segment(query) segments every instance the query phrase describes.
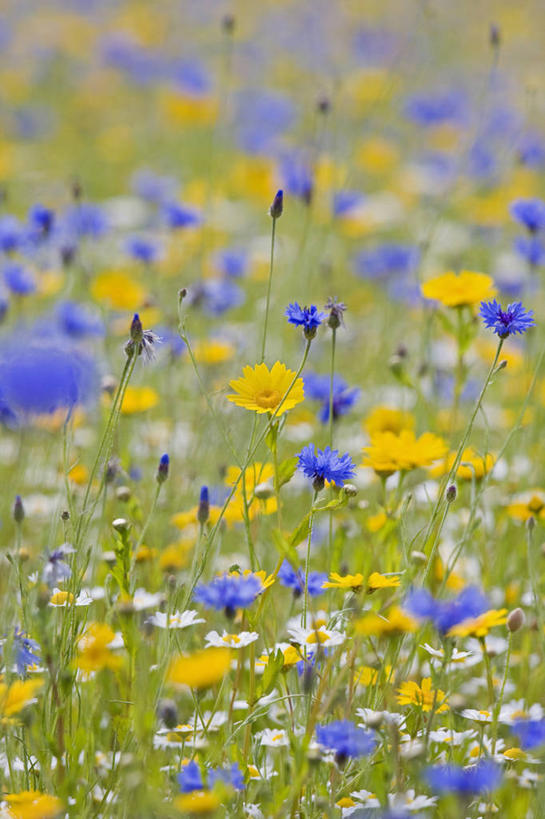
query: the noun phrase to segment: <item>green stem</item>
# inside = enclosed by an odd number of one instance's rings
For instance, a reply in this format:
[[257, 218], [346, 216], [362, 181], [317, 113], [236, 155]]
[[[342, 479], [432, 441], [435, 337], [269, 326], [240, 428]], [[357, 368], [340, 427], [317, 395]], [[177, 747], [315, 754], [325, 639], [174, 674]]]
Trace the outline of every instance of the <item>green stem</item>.
[[303, 609], [303, 628], [306, 629], [307, 625], [308, 593], [308, 583], [310, 563], [310, 555], [312, 535], [314, 515], [314, 505], [317, 499], [318, 493], [315, 489], [313, 495], [309, 518], [309, 530], [307, 542], [307, 547], [305, 567], [305, 583]]
[[495, 706], [492, 727], [492, 743], [491, 754], [494, 755], [496, 746], [499, 716], [503, 702], [504, 695], [508, 674], [510, 662], [512, 647], [513, 632], [509, 631], [507, 652], [506, 656], [504, 674], [498, 700]]
[[270, 256], [270, 262], [268, 282], [267, 290], [266, 305], [264, 321], [260, 363], [264, 362], [266, 345], [271, 291], [274, 262], [275, 235], [276, 233], [276, 218], [272, 217], [271, 243]]

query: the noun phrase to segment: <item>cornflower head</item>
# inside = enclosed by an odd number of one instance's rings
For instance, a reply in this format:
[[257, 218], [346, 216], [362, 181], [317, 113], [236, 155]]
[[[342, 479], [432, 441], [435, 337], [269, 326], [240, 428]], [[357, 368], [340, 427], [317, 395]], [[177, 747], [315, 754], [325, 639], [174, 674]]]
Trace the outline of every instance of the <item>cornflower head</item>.
[[245, 786], [243, 776], [239, 766], [237, 762], [234, 762], [226, 771], [221, 768], [210, 768], [208, 771], [208, 784], [210, 788], [213, 788], [215, 784], [219, 782], [231, 787], [237, 791], [241, 791], [245, 790]]
[[526, 228], [532, 234], [545, 227], [545, 201], [536, 197], [537, 198], [517, 199], [512, 202], [509, 209], [512, 217]]
[[130, 358], [134, 355], [139, 356], [143, 354], [146, 362], [152, 361], [155, 357], [155, 346], [161, 343], [162, 339], [151, 330], [144, 330], [138, 313], [135, 313], [132, 320], [130, 330], [130, 337], [125, 346], [125, 353]]
[[344, 765], [349, 758], [357, 758], [371, 754], [375, 748], [376, 742], [374, 733], [358, 727], [348, 720], [339, 720], [316, 728], [316, 738], [318, 743], [326, 749], [335, 751], [335, 759], [339, 766]]
[[[330, 401], [330, 376], [326, 374], [307, 373], [304, 377], [305, 396], [313, 400], [318, 400], [323, 403], [318, 417], [322, 423], [327, 423], [329, 419]], [[332, 412], [334, 421], [348, 412], [356, 402], [360, 394], [360, 388], [350, 388], [341, 376], [335, 375], [333, 379], [333, 391]]]
[[[294, 597], [298, 597], [303, 594], [305, 587], [305, 577], [303, 573], [300, 569], [294, 570], [288, 561], [284, 560], [278, 573], [278, 579], [283, 586], [293, 589], [293, 593]], [[323, 585], [327, 578], [325, 573], [317, 571], [311, 571], [308, 575], [307, 588], [310, 596], [316, 596], [322, 594], [324, 591]]]
[[165, 453], [161, 457], [159, 463], [157, 472], [156, 477], [157, 482], [161, 484], [165, 482], [168, 478], [170, 462], [169, 455]]
[[193, 791], [198, 791], [203, 789], [203, 781], [200, 769], [197, 763], [193, 760], [182, 766], [183, 767], [177, 777], [177, 779], [182, 793], [189, 793]]
[[275, 220], [281, 216], [283, 212], [283, 190], [278, 190], [270, 207], [269, 211], [269, 215]]
[[490, 302], [481, 302], [480, 314], [487, 328], [493, 328], [494, 332], [502, 339], [506, 339], [509, 335], [522, 334], [535, 324], [532, 310], [527, 310], [523, 307], [521, 302], [510, 303], [504, 311], [501, 305], [495, 299]]
[[329, 297], [324, 307], [329, 313], [327, 322], [330, 328], [335, 330], [344, 324], [344, 313], [347, 309], [347, 306], [342, 302], [338, 302], [336, 298], [332, 297]]
[[303, 328], [304, 337], [308, 340], [314, 339], [317, 329], [325, 318], [325, 314], [318, 311], [318, 308], [314, 305], [302, 307], [297, 303], [290, 303], [285, 312], [285, 316], [288, 318], [288, 322]]
[[512, 730], [519, 740], [522, 749], [526, 750], [530, 750], [545, 744], [545, 719], [535, 720], [517, 719], [512, 726]]
[[42, 574], [42, 581], [51, 587], [55, 587], [71, 577], [72, 571], [65, 559], [67, 555], [74, 553], [74, 549], [70, 544], [65, 543], [49, 554]]
[[502, 777], [501, 768], [491, 760], [486, 759], [481, 761], [477, 765], [465, 768], [451, 764], [434, 766], [427, 769], [425, 776], [431, 788], [437, 793], [476, 794], [484, 793], [493, 790], [500, 784]]
[[419, 620], [429, 620], [441, 634], [445, 634], [468, 618], [475, 618], [482, 614], [489, 609], [489, 601], [479, 589], [470, 586], [465, 588], [452, 600], [439, 600], [433, 597], [427, 589], [413, 589], [406, 598], [403, 604], [403, 609]]
[[237, 609], [245, 608], [250, 606], [263, 589], [263, 585], [260, 579], [253, 574], [245, 575], [226, 574], [215, 577], [209, 584], [199, 584], [196, 588], [193, 596], [194, 600], [201, 603], [207, 608], [212, 608], [218, 610], [223, 610], [228, 618], [233, 618]]
[[312, 443], [302, 449], [298, 456], [299, 460], [297, 468], [313, 481], [313, 487], [317, 492], [322, 490], [326, 481], [333, 483], [338, 486], [343, 486], [344, 482], [355, 476], [355, 467], [348, 453], [339, 456], [339, 450], [333, 450], [328, 446], [323, 450], [315, 449]]
[[33, 652], [40, 652], [40, 646], [36, 641], [31, 639], [22, 631], [15, 628], [14, 633], [13, 650], [15, 654], [15, 660], [17, 668], [17, 673], [21, 676], [25, 675], [28, 667], [39, 663], [41, 659], [38, 653]]

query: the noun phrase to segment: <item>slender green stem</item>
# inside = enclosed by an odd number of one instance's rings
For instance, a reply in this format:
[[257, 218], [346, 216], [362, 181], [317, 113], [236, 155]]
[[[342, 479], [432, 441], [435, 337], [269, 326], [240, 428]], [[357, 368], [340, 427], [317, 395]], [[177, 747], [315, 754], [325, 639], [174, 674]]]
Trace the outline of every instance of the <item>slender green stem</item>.
[[272, 222], [271, 240], [270, 259], [269, 273], [267, 289], [266, 305], [263, 329], [263, 334], [261, 352], [260, 363], [264, 362], [266, 345], [270, 302], [272, 281], [274, 264], [275, 235], [276, 233], [276, 223], [277, 219], [273, 217]]
[[510, 662], [512, 647], [513, 632], [509, 631], [508, 644], [505, 663], [504, 674], [500, 691], [499, 697], [495, 706], [494, 711], [492, 727], [492, 743], [491, 754], [494, 755], [497, 741], [498, 724], [500, 712], [503, 702], [504, 695], [508, 674]]
[[308, 595], [308, 584], [310, 564], [310, 556], [312, 536], [314, 515], [314, 506], [317, 500], [318, 492], [314, 491], [310, 509], [309, 520], [309, 529], [307, 543], [307, 547], [305, 567], [305, 583], [303, 607], [303, 628], [306, 629], [307, 625]]

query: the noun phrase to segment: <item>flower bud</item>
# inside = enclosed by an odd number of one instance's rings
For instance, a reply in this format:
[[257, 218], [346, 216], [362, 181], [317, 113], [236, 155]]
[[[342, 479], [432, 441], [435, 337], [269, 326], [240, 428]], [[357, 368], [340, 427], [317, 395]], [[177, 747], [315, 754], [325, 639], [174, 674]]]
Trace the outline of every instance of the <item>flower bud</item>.
[[200, 498], [197, 515], [197, 519], [200, 525], [204, 525], [208, 521], [209, 517], [210, 510], [209, 501], [209, 492], [207, 486], [202, 486], [200, 494]]
[[117, 557], [115, 551], [111, 550], [108, 550], [102, 553], [102, 558], [108, 565], [113, 566], [117, 563]]
[[131, 324], [130, 331], [130, 338], [133, 342], [140, 343], [143, 339], [143, 326], [138, 313], [135, 313]]
[[264, 482], [257, 485], [254, 489], [254, 496], [261, 500], [266, 500], [273, 496], [274, 492], [274, 488], [270, 482]]
[[281, 216], [283, 212], [283, 190], [278, 190], [270, 207], [269, 212], [270, 216], [275, 220]]
[[158, 703], [157, 710], [157, 715], [162, 721], [168, 729], [174, 729], [179, 723], [178, 712], [176, 703], [171, 699], [163, 699]]
[[427, 562], [427, 556], [422, 552], [417, 550], [413, 550], [410, 554], [410, 558], [412, 563], [416, 565], [420, 565]]
[[14, 502], [12, 514], [13, 514], [13, 518], [16, 524], [20, 525], [23, 521], [25, 517], [25, 513], [23, 504], [21, 496], [17, 495]]
[[159, 464], [156, 478], [158, 483], [161, 484], [167, 480], [169, 472], [169, 457], [166, 453], [161, 456]]
[[116, 518], [112, 523], [113, 528], [117, 531], [121, 533], [127, 532], [130, 527], [130, 523], [126, 519], [122, 518]]
[[130, 487], [122, 485], [118, 487], [115, 494], [117, 499], [123, 502], [127, 502], [131, 499], [132, 493]]
[[526, 621], [526, 617], [524, 612], [519, 606], [509, 613], [506, 623], [508, 630], [513, 634], [524, 626]]
[[457, 488], [455, 484], [450, 484], [452, 485], [449, 485], [446, 491], [446, 495], [445, 496], [448, 503], [451, 503], [456, 500], [457, 494]]
[[358, 493], [358, 489], [354, 484], [346, 483], [345, 483], [343, 487], [343, 490], [346, 496], [351, 497], [355, 497]]

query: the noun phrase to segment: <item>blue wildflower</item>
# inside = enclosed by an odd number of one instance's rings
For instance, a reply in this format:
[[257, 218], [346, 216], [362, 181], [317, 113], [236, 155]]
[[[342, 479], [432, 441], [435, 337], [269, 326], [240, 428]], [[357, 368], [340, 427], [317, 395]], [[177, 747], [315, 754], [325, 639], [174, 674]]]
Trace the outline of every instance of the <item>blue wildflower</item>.
[[135, 259], [149, 265], [155, 262], [161, 257], [162, 251], [161, 245], [157, 241], [150, 238], [135, 235], [128, 238], [125, 243], [125, 249], [127, 253]]
[[[280, 582], [283, 586], [293, 589], [293, 593], [295, 597], [299, 597], [305, 591], [305, 576], [299, 568], [296, 572], [288, 561], [284, 560], [277, 575]], [[316, 596], [324, 593], [325, 589], [322, 588], [323, 583], [327, 581], [327, 574], [319, 571], [313, 571], [308, 573], [308, 593], [312, 596]]]
[[67, 580], [71, 577], [72, 571], [65, 559], [67, 555], [71, 554], [75, 551], [71, 545], [65, 542], [59, 548], [48, 554], [47, 560], [42, 575], [42, 581], [52, 588]]
[[407, 100], [404, 109], [405, 116], [419, 125], [426, 127], [435, 126], [447, 122], [459, 122], [464, 120], [467, 108], [465, 95], [456, 90], [445, 91], [411, 95]]
[[209, 315], [218, 316], [230, 309], [239, 306], [244, 303], [245, 297], [244, 291], [233, 282], [226, 279], [209, 279], [198, 284], [190, 290], [189, 297], [189, 303], [196, 306], [202, 306], [203, 310]]
[[165, 453], [161, 456], [156, 476], [157, 483], [164, 483], [167, 479], [169, 474], [169, 470], [170, 462], [169, 455]]
[[263, 89], [245, 89], [238, 94], [235, 105], [235, 131], [238, 144], [245, 151], [251, 154], [258, 154], [270, 151], [276, 141], [292, 124], [295, 118], [295, 106], [288, 96]]
[[281, 165], [281, 174], [287, 191], [293, 196], [302, 199], [305, 204], [310, 204], [314, 187], [312, 174], [309, 165], [299, 156], [292, 154], [284, 158]]
[[403, 608], [416, 618], [423, 620], [430, 620], [440, 633], [445, 633], [465, 619], [477, 617], [490, 608], [489, 602], [479, 589], [470, 586], [465, 588], [452, 600], [437, 600], [427, 589], [421, 588], [410, 591], [403, 604]]
[[521, 747], [525, 750], [530, 750], [545, 744], [545, 719], [539, 720], [531, 720], [517, 719], [512, 726], [513, 733], [518, 737]]
[[197, 513], [197, 517], [198, 521], [202, 526], [208, 521], [210, 513], [210, 509], [209, 490], [206, 485], [201, 487], [200, 494], [199, 504]]
[[430, 786], [436, 793], [480, 794], [494, 790], [501, 783], [502, 773], [498, 765], [491, 760], [485, 759], [474, 766], [466, 768], [460, 767], [453, 764], [439, 765], [428, 768], [425, 775]]
[[195, 761], [191, 761], [183, 766], [177, 777], [178, 783], [182, 793], [190, 793], [190, 792], [203, 789], [203, 782], [200, 770], [198, 765]]
[[260, 579], [253, 574], [245, 575], [229, 574], [227, 573], [214, 578], [209, 584], [200, 584], [196, 587], [193, 597], [195, 601], [202, 603], [205, 607], [224, 611], [227, 617], [233, 617], [237, 609], [250, 606], [263, 589]]
[[517, 221], [525, 226], [530, 233], [534, 233], [545, 227], [545, 201], [538, 198], [530, 198], [526, 199], [518, 199], [512, 202], [509, 209], [512, 217]]
[[10, 253], [16, 250], [23, 244], [24, 238], [24, 233], [23, 228], [17, 218], [8, 214], [0, 218], [0, 249], [6, 253]]
[[[304, 377], [305, 398], [321, 401], [322, 405], [319, 415], [319, 420], [323, 423], [327, 423], [329, 419], [330, 397], [330, 376], [326, 374], [307, 373]], [[339, 376], [334, 374], [333, 383], [333, 398], [332, 409], [334, 421], [348, 412], [358, 399], [361, 391], [357, 388], [349, 388], [346, 382]]]
[[211, 91], [211, 82], [209, 74], [202, 62], [194, 58], [189, 59], [184, 58], [173, 61], [168, 68], [168, 77], [185, 93], [195, 98], [202, 97]]
[[176, 201], [173, 201], [163, 204], [162, 211], [163, 217], [169, 227], [173, 229], [195, 227], [201, 224], [202, 220], [202, 216], [198, 210], [192, 207]]
[[328, 446], [323, 450], [315, 449], [313, 444], [309, 444], [300, 451], [299, 455], [298, 468], [309, 478], [313, 479], [313, 486], [316, 491], [320, 491], [326, 481], [342, 486], [344, 482], [355, 475], [355, 466], [347, 452], [340, 457], [338, 450], [333, 450]]
[[487, 328], [493, 328], [495, 333], [501, 338], [504, 339], [513, 334], [522, 334], [535, 324], [532, 310], [527, 310], [523, 307], [521, 302], [516, 302], [508, 305], [505, 311], [495, 299], [490, 302], [482, 302], [480, 308], [480, 314]]
[[245, 786], [242, 772], [237, 762], [234, 762], [227, 771], [220, 768], [210, 768], [208, 772], [208, 784], [209, 788], [213, 788], [216, 783], [220, 782], [230, 786], [235, 790], [240, 791], [245, 790]]
[[34, 292], [36, 288], [34, 277], [30, 271], [21, 264], [14, 262], [9, 262], [4, 265], [2, 272], [6, 286], [13, 294], [20, 295], [28, 295]]
[[514, 249], [532, 266], [538, 266], [545, 263], [545, 246], [539, 238], [533, 234], [529, 236], [519, 236], [514, 239]]
[[98, 238], [104, 235], [108, 229], [108, 222], [104, 210], [99, 206], [93, 203], [87, 202], [80, 202], [75, 205], [67, 209], [63, 218], [63, 226], [68, 233], [79, 239], [85, 237]]
[[521, 163], [530, 167], [535, 168], [542, 167], [545, 163], [545, 147], [542, 136], [536, 133], [529, 132], [521, 137], [520, 141], [517, 147], [517, 152]]
[[21, 676], [25, 675], [28, 666], [32, 666], [40, 663], [41, 659], [39, 655], [40, 647], [36, 641], [31, 639], [23, 632], [15, 628], [14, 631], [13, 650], [15, 654], [15, 660], [17, 668], [17, 673]]
[[272, 218], [276, 220], [282, 215], [283, 211], [283, 205], [284, 199], [283, 190], [278, 190], [274, 198], [269, 210], [269, 214]]
[[104, 325], [100, 317], [85, 306], [72, 301], [63, 301], [58, 304], [55, 310], [57, 321], [62, 332], [68, 336], [75, 338], [83, 338], [87, 336], [104, 336]]
[[292, 303], [286, 308], [285, 315], [288, 319], [289, 323], [303, 327], [304, 336], [309, 340], [315, 337], [317, 329], [325, 318], [325, 313], [319, 312], [317, 307], [314, 305], [302, 307], [297, 303]]
[[334, 193], [333, 199], [333, 212], [335, 216], [347, 216], [354, 210], [364, 202], [365, 198], [359, 191], [345, 190]]
[[37, 203], [30, 208], [28, 215], [28, 220], [31, 230], [32, 238], [37, 239], [46, 237], [50, 234], [54, 224], [55, 216], [55, 212], [51, 209]]
[[366, 249], [358, 253], [354, 260], [355, 271], [358, 275], [372, 279], [386, 277], [392, 275], [401, 275], [409, 273], [414, 270], [418, 263], [420, 254], [418, 248], [412, 246], [393, 243], [385, 243], [372, 248]]
[[239, 248], [228, 248], [217, 253], [214, 258], [214, 263], [221, 274], [235, 278], [239, 278], [245, 275], [248, 265], [248, 260], [246, 251]]
[[341, 765], [349, 758], [356, 758], [369, 755], [373, 752], [376, 742], [374, 733], [355, 726], [353, 722], [346, 720], [340, 720], [316, 728], [316, 734], [317, 742], [326, 749], [335, 751], [336, 762]]
[[136, 194], [146, 200], [155, 204], [159, 204], [172, 199], [175, 194], [178, 187], [178, 183], [176, 179], [172, 177], [162, 176], [156, 174], [152, 171], [144, 168], [136, 172], [131, 180], [131, 187]]

